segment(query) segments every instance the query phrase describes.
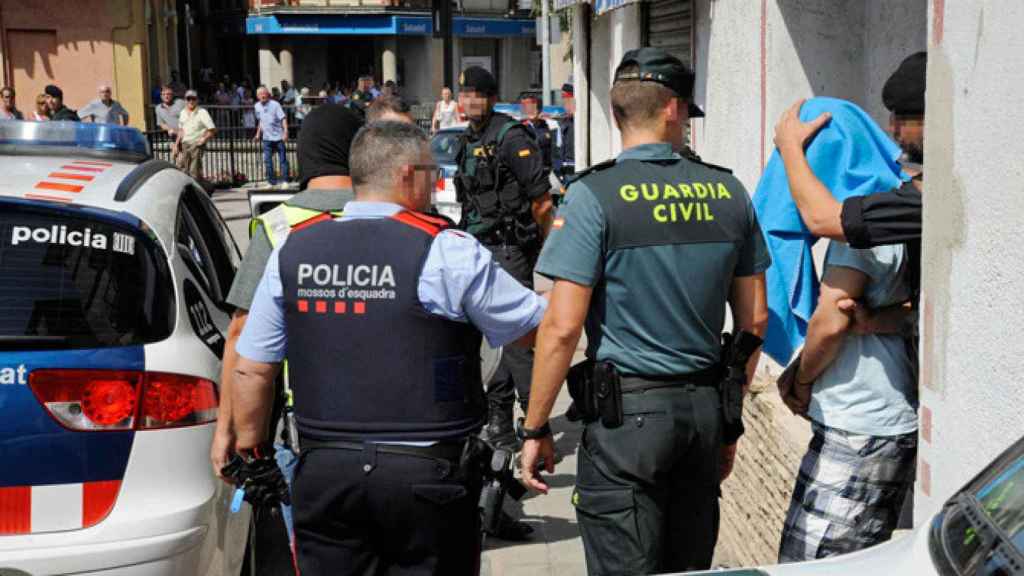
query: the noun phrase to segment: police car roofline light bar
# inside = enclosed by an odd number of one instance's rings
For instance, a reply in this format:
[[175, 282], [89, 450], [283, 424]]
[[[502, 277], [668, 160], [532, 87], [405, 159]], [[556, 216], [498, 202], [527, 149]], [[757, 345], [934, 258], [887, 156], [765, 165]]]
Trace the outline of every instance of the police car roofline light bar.
[[140, 162], [152, 156], [148, 142], [138, 129], [115, 125], [60, 121], [54, 122], [0, 121], [0, 154], [12, 155], [23, 154], [55, 154], [66, 153], [83, 154], [93, 157], [133, 162]]

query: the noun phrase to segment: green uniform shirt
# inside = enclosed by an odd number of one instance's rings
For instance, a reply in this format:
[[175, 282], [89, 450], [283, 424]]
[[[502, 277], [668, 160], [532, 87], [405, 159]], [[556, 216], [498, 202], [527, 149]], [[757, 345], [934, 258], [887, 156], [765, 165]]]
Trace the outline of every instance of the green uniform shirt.
[[[624, 374], [659, 376], [681, 375], [708, 368], [718, 361], [727, 302], [733, 277], [758, 275], [770, 266], [770, 258], [748, 194], [740, 182], [727, 172], [681, 158], [665, 143], [641, 145], [624, 151], [610, 168], [589, 174], [571, 184], [540, 257], [536, 272], [555, 279], [563, 279], [595, 288], [586, 322], [589, 358], [612, 362]], [[628, 216], [634, 230], [622, 228]], [[590, 188], [599, 182], [604, 190]], [[658, 181], [647, 174], [661, 174]], [[640, 165], [626, 160], [647, 161]]]
[[[226, 300], [230, 304], [240, 309], [248, 310], [251, 306], [257, 287], [262, 277], [273, 248], [263, 226], [257, 226], [250, 240], [249, 246], [234, 279]], [[311, 189], [297, 193], [286, 201], [287, 205], [326, 212], [343, 210], [348, 201], [354, 198], [352, 190]]]

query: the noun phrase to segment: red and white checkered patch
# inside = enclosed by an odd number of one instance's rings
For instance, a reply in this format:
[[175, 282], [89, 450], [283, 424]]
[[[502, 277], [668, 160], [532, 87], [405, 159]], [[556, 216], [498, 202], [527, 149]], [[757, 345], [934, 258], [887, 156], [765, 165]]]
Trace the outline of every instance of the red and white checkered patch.
[[86, 528], [98, 524], [110, 513], [117, 498], [121, 480], [35, 486], [0, 487], [0, 535], [21, 534], [62, 531]]

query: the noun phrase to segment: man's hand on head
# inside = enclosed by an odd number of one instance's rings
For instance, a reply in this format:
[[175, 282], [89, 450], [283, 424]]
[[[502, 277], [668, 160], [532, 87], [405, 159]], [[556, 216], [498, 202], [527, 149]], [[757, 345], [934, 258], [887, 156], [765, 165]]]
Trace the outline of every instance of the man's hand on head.
[[801, 99], [789, 108], [781, 117], [775, 128], [774, 144], [783, 153], [793, 150], [798, 150], [802, 151], [807, 144], [817, 133], [823, 127], [831, 120], [831, 113], [823, 113], [813, 120], [807, 123], [801, 121], [799, 116], [801, 108], [806, 99]]

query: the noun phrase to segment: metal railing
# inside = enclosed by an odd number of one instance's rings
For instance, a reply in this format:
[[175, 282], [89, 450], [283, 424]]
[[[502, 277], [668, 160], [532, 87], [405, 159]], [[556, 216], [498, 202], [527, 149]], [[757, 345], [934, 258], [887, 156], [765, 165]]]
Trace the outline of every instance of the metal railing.
[[[263, 142], [252, 140], [256, 132], [255, 112], [252, 106], [227, 106], [210, 105], [202, 107], [209, 112], [217, 128], [215, 135], [206, 145], [202, 161], [203, 167], [203, 179], [217, 187], [234, 187], [268, 181], [263, 156]], [[289, 126], [289, 138], [285, 146], [289, 165], [289, 180], [298, 180], [298, 165], [296, 141], [301, 127], [303, 114], [294, 106], [284, 106]], [[157, 129], [145, 132], [155, 158], [175, 162], [172, 152], [173, 138], [165, 131]], [[432, 106], [413, 106], [412, 112], [418, 126], [430, 133]], [[147, 112], [150, 116], [149, 125], [156, 126], [154, 108], [150, 107]], [[274, 158], [275, 170], [280, 170], [275, 153]]]

